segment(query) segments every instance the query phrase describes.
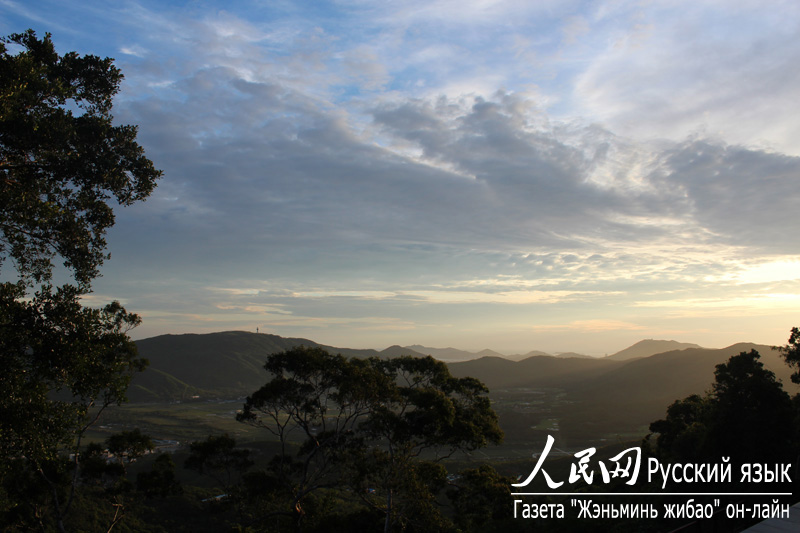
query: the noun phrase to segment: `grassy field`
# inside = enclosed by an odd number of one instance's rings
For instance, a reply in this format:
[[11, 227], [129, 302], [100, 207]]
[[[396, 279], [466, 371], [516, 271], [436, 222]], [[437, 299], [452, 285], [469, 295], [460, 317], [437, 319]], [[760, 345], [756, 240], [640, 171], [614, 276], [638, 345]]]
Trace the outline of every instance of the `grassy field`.
[[87, 436], [92, 440], [102, 440], [112, 433], [138, 428], [155, 439], [174, 440], [184, 443], [203, 439], [210, 435], [227, 433], [243, 443], [258, 440], [265, 440], [266, 436], [262, 432], [235, 420], [236, 411], [241, 408], [244, 399], [222, 401], [191, 401], [179, 403], [128, 404], [109, 408], [103, 412], [100, 419]]

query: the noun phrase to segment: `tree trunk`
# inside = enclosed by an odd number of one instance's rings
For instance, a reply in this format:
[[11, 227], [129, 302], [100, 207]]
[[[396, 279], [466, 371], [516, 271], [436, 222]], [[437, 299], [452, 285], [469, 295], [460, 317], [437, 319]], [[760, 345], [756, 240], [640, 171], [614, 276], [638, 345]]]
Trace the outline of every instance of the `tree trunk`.
[[392, 489], [388, 489], [387, 493], [386, 504], [386, 513], [385, 518], [384, 533], [389, 533], [390, 529], [391, 522], [392, 504]]

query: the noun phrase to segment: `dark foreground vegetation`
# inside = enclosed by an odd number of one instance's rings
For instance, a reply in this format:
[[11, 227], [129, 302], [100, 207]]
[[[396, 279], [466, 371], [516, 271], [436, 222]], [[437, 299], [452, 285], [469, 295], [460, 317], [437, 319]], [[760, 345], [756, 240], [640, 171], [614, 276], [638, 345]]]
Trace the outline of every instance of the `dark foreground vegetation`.
[[[234, 418], [260, 433], [242, 444], [227, 434], [211, 435], [185, 446], [156, 441], [137, 430], [122, 431], [80, 448], [78, 457], [68, 457], [64, 449], [38, 471], [25, 457], [7, 458], [3, 471], [3, 526], [7, 531], [57, 530], [55, 504], [71, 499], [61, 525], [65, 531], [307, 531], [530, 531], [670, 531], [686, 525], [690, 531], [736, 531], [754, 522], [751, 517], [697, 521], [664, 517], [654, 518], [577, 520], [573, 513], [563, 519], [513, 519], [512, 483], [534, 466], [531, 459], [487, 463], [484, 457], [464, 454], [503, 438], [484, 386], [472, 378], [453, 378], [444, 364], [430, 358], [350, 359], [316, 348], [301, 347], [267, 357], [268, 382], [244, 401]], [[730, 457], [736, 477], [742, 463], [791, 463], [796, 468], [800, 445], [800, 394], [791, 399], [771, 372], [763, 368], [758, 352], [742, 352], [717, 367], [710, 392], [675, 401], [666, 411], [666, 417], [650, 424], [651, 434], [642, 442], [622, 442], [599, 449], [596, 458], [604, 460], [631, 446], [640, 446], [644, 455], [669, 463], [719, 463], [722, 456]], [[576, 492], [669, 492], [687, 490], [675, 484], [647, 483], [642, 477], [635, 487], [626, 486], [621, 478], [610, 485], [580, 483], [570, 489]], [[556, 479], [566, 480], [576, 459], [562, 456], [549, 459], [546, 470]], [[779, 350], [800, 375], [797, 332], [793, 330], [790, 343]], [[693, 485], [691, 491], [722, 494], [732, 491], [729, 483]], [[568, 498], [538, 497], [526, 502], [566, 504]], [[736, 484], [737, 491], [763, 491], [763, 484]], [[645, 500], [658, 506], [682, 501], [666, 497]], [[547, 491], [543, 478], [535, 481], [535, 491]], [[599, 497], [593, 501], [613, 503], [614, 499]], [[727, 498], [723, 504], [743, 501]], [[711, 503], [712, 497], [696, 500]]]
[[[111, 103], [122, 77], [111, 60], [71, 53], [59, 57], [48, 35], [41, 40], [30, 30], [0, 41], [0, 268], [4, 268], [0, 296], [0, 525], [3, 531], [145, 531], [149, 532], [290, 531], [526, 531], [534, 528], [555, 531], [662, 531], [682, 524], [667, 520], [586, 521], [513, 518], [511, 488], [519, 473], [531, 471], [531, 458], [487, 464], [480, 450], [503, 439], [502, 426], [483, 382], [469, 376], [469, 365], [449, 367], [429, 357], [344, 357], [318, 347], [301, 347], [262, 353], [266, 374], [228, 419], [254, 431], [244, 445], [225, 433], [203, 435], [187, 446], [146, 434], [129, 418], [127, 428], [100, 436], [93, 432], [112, 408], [125, 402], [132, 376], [148, 365], [126, 333], [140, 321], [114, 301], [101, 310], [81, 305], [106, 256], [105, 232], [114, 222], [113, 208], [146, 199], [161, 176], [136, 142], [135, 126], [112, 126]], [[640, 445], [645, 455], [678, 462], [716, 461], [723, 454], [736, 463], [796, 463], [800, 448], [800, 395], [790, 398], [756, 351], [745, 351], [716, 366], [711, 391], [673, 402], [642, 443], [617, 443], [597, 453], [603, 459], [625, 447]], [[534, 421], [515, 406], [504, 413], [509, 427], [557, 433], [565, 410]], [[582, 406], [608, 410], [617, 400], [613, 376], [597, 373], [595, 383], [606, 385], [611, 403], [600, 403], [587, 380]], [[575, 385], [575, 374], [569, 371], [542, 378], [535, 393], [561, 398], [563, 387]], [[800, 332], [795, 328], [781, 354], [795, 372], [791, 380], [800, 382]], [[563, 479], [575, 464], [571, 456], [548, 463], [548, 471]], [[507, 386], [506, 399], [519, 393], [514, 376], [495, 374], [492, 383]], [[52, 284], [55, 261], [61, 261], [72, 282], [55, 288]], [[165, 390], [200, 392], [168, 376], [160, 382]], [[618, 479], [603, 490], [629, 490]], [[737, 521], [713, 529], [727, 532], [741, 526]], [[144, 394], [157, 394], [160, 386], [138, 387]], [[574, 490], [594, 491], [590, 483]]]

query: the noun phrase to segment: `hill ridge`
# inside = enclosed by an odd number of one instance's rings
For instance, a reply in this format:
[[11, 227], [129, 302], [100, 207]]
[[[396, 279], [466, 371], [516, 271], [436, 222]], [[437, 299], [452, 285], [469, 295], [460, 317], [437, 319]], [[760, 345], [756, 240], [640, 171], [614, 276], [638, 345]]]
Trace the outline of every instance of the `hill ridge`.
[[622, 361], [642, 357], [646, 357], [660, 353], [677, 350], [693, 348], [703, 348], [697, 344], [689, 343], [684, 343], [673, 340], [644, 339], [620, 351], [606, 357], [606, 359]]
[[[649, 403], [649, 399], [638, 396], [671, 396], [671, 402], [686, 391], [703, 392], [700, 381], [711, 383], [715, 365], [740, 352], [756, 348], [762, 355], [762, 359], [783, 381], [785, 386], [790, 385], [790, 370], [769, 347], [741, 341], [723, 349], [685, 348], [644, 357], [616, 360], [612, 357], [596, 358], [558, 357], [536, 351], [530, 356], [515, 360], [501, 354], [476, 358], [466, 361], [448, 361], [451, 372], [458, 376], [470, 375], [481, 380], [490, 388], [543, 386], [550, 387], [564, 387], [583, 397], [595, 396], [593, 402], [602, 404], [613, 398], [625, 403], [620, 391], [632, 391], [628, 403]], [[394, 345], [383, 350], [342, 348], [327, 346], [305, 338], [285, 338], [274, 334], [239, 331], [228, 331], [208, 334], [167, 334], [136, 341], [141, 356], [151, 360], [150, 368], [133, 377], [128, 395], [134, 402], [174, 401], [196, 396], [203, 398], [233, 398], [245, 396], [258, 389], [268, 378], [263, 366], [268, 355], [303, 345], [321, 348], [350, 357], [370, 357], [389, 358], [404, 355], [430, 355]], [[672, 382], [672, 388], [661, 387], [660, 382]], [[603, 387], [611, 391], [601, 395]]]

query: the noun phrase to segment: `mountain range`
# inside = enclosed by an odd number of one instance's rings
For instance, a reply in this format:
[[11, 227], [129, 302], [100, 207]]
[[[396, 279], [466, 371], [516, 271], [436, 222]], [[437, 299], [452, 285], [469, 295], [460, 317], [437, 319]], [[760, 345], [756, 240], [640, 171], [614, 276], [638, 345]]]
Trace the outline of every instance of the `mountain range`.
[[[390, 358], [402, 355], [431, 355], [446, 361], [452, 374], [457, 377], [472, 376], [486, 384], [504, 426], [521, 439], [545, 419], [560, 421], [559, 443], [583, 442], [614, 434], [643, 434], [650, 422], [663, 417], [669, 404], [692, 394], [702, 394], [709, 390], [714, 380], [715, 366], [744, 351], [757, 349], [765, 366], [776, 374], [790, 394], [800, 392], [800, 388], [790, 381], [791, 370], [778, 353], [768, 346], [742, 342], [722, 349], [709, 349], [667, 341], [645, 340], [608, 357], [551, 356], [542, 352], [530, 352], [523, 358], [505, 356], [493, 351], [464, 352], [450, 348], [436, 349], [415, 345], [407, 347], [392, 346], [382, 351], [331, 347], [306, 339], [234, 331], [208, 334], [165, 335], [137, 341], [139, 353], [150, 361], [149, 368], [133, 377], [128, 393], [131, 402], [160, 403], [190, 400], [217, 400], [242, 398], [258, 389], [270, 378], [262, 367], [268, 355], [302, 345], [321, 348], [347, 356]], [[453, 360], [470, 354], [471, 360]]]
[[550, 354], [546, 352], [536, 350], [523, 354], [505, 355], [489, 349], [485, 349], [478, 352], [474, 352], [452, 348], [434, 348], [417, 345], [406, 346], [405, 349], [419, 353], [432, 356], [437, 359], [447, 362], [467, 361], [484, 357], [498, 357], [509, 360], [518, 361], [535, 356], [591, 358], [591, 356], [579, 354], [571, 352], [567, 353]]
[[[392, 357], [407, 352], [399, 347], [391, 347], [384, 351], [338, 348], [323, 345], [307, 339], [281, 337], [277, 335], [230, 331], [207, 334], [164, 335], [136, 341], [139, 355], [149, 360], [150, 364], [145, 371], [134, 376], [128, 391], [129, 400], [137, 402], [174, 401], [196, 396], [218, 398], [240, 397], [256, 390], [267, 380], [263, 365], [268, 355], [284, 351], [301, 345], [323, 348], [331, 352], [353, 357]], [[415, 357], [423, 354], [409, 353]]]
[[672, 340], [660, 340], [648, 339], [640, 341], [629, 347], [607, 357], [609, 360], [619, 360], [619, 361], [651, 356], [660, 353], [682, 350], [691, 348], [694, 349], [703, 349], [699, 345], [688, 343], [683, 343]]
[[427, 354], [448, 362], [453, 375], [470, 375], [482, 380], [490, 388], [532, 386], [566, 387], [573, 388], [588, 399], [591, 391], [601, 391], [607, 398], [644, 394], [654, 397], [665, 395], [673, 399], [684, 393], [702, 392], [713, 380], [713, 367], [739, 352], [755, 346], [767, 366], [788, 384], [790, 370], [770, 347], [741, 343], [718, 351], [670, 341], [645, 340], [610, 356], [599, 358], [569, 354], [554, 356], [536, 350], [522, 356], [505, 356], [490, 350], [474, 353], [450, 348], [438, 349], [415, 345], [406, 347], [392, 346], [382, 351], [333, 347], [302, 338], [286, 338], [275, 335], [232, 331], [207, 334], [164, 335], [137, 341], [140, 355], [151, 361], [147, 370], [135, 376], [129, 390], [131, 401], [172, 401], [192, 396], [219, 397], [238, 397], [256, 390], [267, 378], [263, 366], [267, 355], [302, 345], [321, 348], [347, 356], [388, 358], [402, 355], [421, 356]]

